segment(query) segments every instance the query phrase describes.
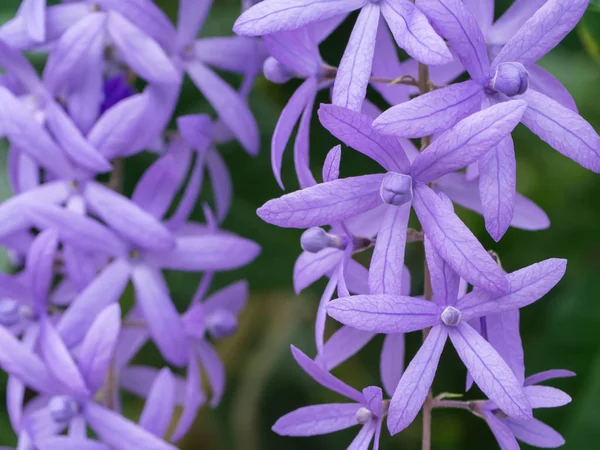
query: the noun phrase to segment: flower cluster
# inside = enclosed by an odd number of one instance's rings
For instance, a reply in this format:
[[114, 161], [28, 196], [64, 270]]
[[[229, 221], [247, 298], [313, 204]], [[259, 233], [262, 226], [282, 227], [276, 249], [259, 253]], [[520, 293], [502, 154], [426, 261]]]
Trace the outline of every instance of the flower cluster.
[[[210, 292], [214, 273], [239, 268], [255, 260], [260, 250], [257, 244], [220, 228], [232, 202], [232, 180], [215, 144], [235, 139], [251, 154], [258, 152], [258, 129], [245, 99], [266, 57], [261, 40], [236, 36], [196, 39], [212, 1], [180, 0], [177, 27], [149, 0], [81, 0], [46, 6], [46, 1], [24, 0], [16, 16], [0, 27], [0, 130], [8, 142], [8, 177], [14, 196], [0, 205], [0, 242], [9, 250], [16, 272], [0, 275], [0, 367], [8, 373], [7, 409], [20, 449], [172, 449], [191, 427], [201, 405], [217, 406], [224, 391], [226, 374], [212, 342], [234, 334], [248, 295], [248, 284], [242, 280], [216, 292]], [[203, 272], [202, 282], [182, 313], [175, 307], [162, 271]], [[211, 105], [217, 115], [191, 114], [175, 118], [176, 130], [169, 129], [186, 73]], [[121, 192], [125, 159], [146, 150], [153, 152], [155, 160], [139, 179], [130, 197]], [[134, 358], [149, 341], [178, 372], [133, 364]], [[124, 390], [147, 399], [138, 424], [123, 416], [119, 397]], [[205, 175], [211, 180], [214, 208], [204, 204], [204, 223], [189, 219], [199, 199]], [[239, 91], [222, 80], [210, 67], [243, 75]], [[23, 54], [33, 51], [48, 56], [41, 77]], [[128, 283], [133, 284], [134, 302], [119, 303]], [[200, 378], [203, 371], [210, 383], [211, 395], [204, 392]], [[175, 422], [175, 407], [183, 410]]]
[[[430, 414], [434, 407], [466, 408], [486, 421], [503, 449], [519, 449], [517, 439], [537, 447], [557, 447], [565, 443], [560, 434], [533, 418], [532, 409], [565, 405], [571, 398], [557, 389], [536, 385], [549, 379], [575, 375], [567, 371], [552, 371], [526, 378], [523, 348], [519, 331], [519, 310], [545, 296], [564, 276], [567, 261], [553, 258], [507, 274], [495, 253], [488, 252], [454, 212], [454, 203], [482, 214], [490, 236], [498, 242], [510, 226], [534, 231], [549, 227], [549, 219], [537, 205], [516, 193], [516, 163], [512, 131], [520, 122], [559, 152], [593, 172], [600, 172], [600, 136], [580, 114], [565, 87], [536, 63], [574, 28], [588, 6], [589, 0], [518, 0], [495, 22], [494, 0], [264, 0], [242, 13], [233, 30], [244, 36], [262, 36], [269, 55], [263, 69], [268, 79], [279, 84], [295, 77], [305, 79], [283, 111], [272, 139], [272, 168], [281, 187], [281, 158], [296, 123], [300, 122], [294, 148], [294, 163], [301, 190], [270, 200], [257, 211], [264, 221], [282, 227], [305, 229], [294, 273], [295, 291], [300, 291], [325, 276], [329, 279], [320, 301], [315, 324], [316, 356], [312, 359], [294, 347], [291, 352], [302, 369], [323, 386], [350, 399], [353, 403], [305, 406], [281, 418], [272, 429], [281, 435], [302, 436], [323, 434], [359, 425], [363, 427], [348, 449], [378, 448], [383, 422], [394, 435], [409, 426], [422, 409], [424, 416], [423, 449], [430, 449]], [[317, 91], [332, 88], [332, 103], [319, 106], [320, 124], [344, 144], [380, 164], [382, 173], [340, 178], [341, 145], [333, 148], [325, 159], [320, 184], [309, 170], [309, 124]], [[468, 371], [467, 391], [475, 382], [488, 400], [466, 402], [449, 400], [447, 396], [432, 397], [431, 387], [442, 351], [449, 338]], [[376, 334], [386, 334], [381, 356], [381, 388], [370, 386], [359, 392], [329, 372], [359, 351]], [[361, 10], [338, 68], [323, 62], [318, 45], [354, 10]], [[425, 294], [411, 298], [410, 275], [404, 261], [406, 244], [422, 240], [425, 247]], [[409, 364], [404, 368], [404, 334], [423, 330], [424, 342]], [[392, 106], [383, 113], [365, 97], [370, 84]], [[324, 338], [327, 315], [344, 325], [328, 339]], [[373, 248], [370, 264], [365, 268], [353, 256]], [[422, 229], [409, 228], [409, 218], [413, 209]], [[400, 61], [394, 42], [412, 58]], [[410, 139], [421, 139], [420, 150]], [[452, 83], [460, 76], [468, 81]]]

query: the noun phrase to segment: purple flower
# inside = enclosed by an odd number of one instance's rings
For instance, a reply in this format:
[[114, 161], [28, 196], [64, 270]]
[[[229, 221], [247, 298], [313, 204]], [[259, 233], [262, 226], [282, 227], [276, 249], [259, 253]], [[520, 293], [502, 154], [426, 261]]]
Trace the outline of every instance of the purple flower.
[[265, 35], [280, 31], [298, 29], [315, 22], [346, 14], [357, 9], [361, 10], [346, 49], [336, 76], [333, 92], [333, 103], [360, 112], [372, 69], [376, 38], [381, 16], [387, 23], [398, 45], [413, 57], [421, 62], [432, 65], [448, 63], [453, 59], [445, 44], [435, 32], [422, 12], [409, 0], [389, 1], [374, 3], [363, 0], [343, 0], [311, 2], [304, 0], [265, 0], [244, 12], [236, 22], [233, 29], [236, 33], [250, 36]]
[[383, 401], [382, 389], [372, 386], [364, 389], [362, 393], [349, 386], [326, 371], [296, 348], [292, 346], [292, 353], [295, 359], [305, 372], [321, 385], [354, 401], [353, 403], [315, 405], [298, 409], [280, 418], [273, 427], [273, 431], [283, 436], [310, 436], [326, 434], [359, 425], [363, 426], [349, 448], [368, 448], [375, 438], [375, 448], [378, 448], [383, 419], [387, 411], [387, 403]]
[[383, 333], [404, 333], [432, 327], [422, 347], [408, 366], [397, 387], [390, 405], [388, 427], [393, 434], [406, 428], [416, 417], [430, 389], [445, 342], [449, 337], [472, 377], [484, 393], [508, 416], [519, 419], [531, 419], [531, 407], [519, 381], [508, 365], [496, 351], [468, 322], [474, 319], [521, 308], [538, 300], [560, 281], [566, 269], [566, 261], [554, 259], [542, 262], [513, 273], [508, 276], [510, 288], [506, 294], [496, 297], [478, 289], [458, 299], [460, 277], [440, 256], [430, 243], [426, 240], [428, 264], [430, 268], [433, 291], [433, 302], [415, 298], [395, 295], [360, 295], [334, 301], [328, 307], [329, 315], [346, 325], [367, 331]]
[[[475, 18], [460, 0], [420, 0], [416, 3], [428, 16], [450, 45], [471, 76], [471, 80], [443, 88], [391, 108], [375, 120], [375, 127], [382, 132], [402, 137], [420, 137], [443, 131], [473, 112], [507, 100], [512, 96], [525, 100], [528, 106], [521, 121], [541, 138], [557, 150], [590, 170], [600, 172], [600, 138], [591, 125], [576, 113], [569, 103], [565, 106], [547, 95], [553, 95], [556, 89], [536, 90], [537, 83], [530, 87], [528, 68], [555, 46], [578, 22], [589, 2], [585, 0], [568, 1], [550, 0], [537, 10], [510, 38], [490, 63], [484, 36]], [[508, 137], [479, 159], [480, 192], [487, 229], [494, 239], [499, 240], [509, 226], [514, 214], [516, 174], [513, 139]], [[547, 76], [545, 86], [553, 83]], [[565, 99], [562, 95], [555, 98]]]

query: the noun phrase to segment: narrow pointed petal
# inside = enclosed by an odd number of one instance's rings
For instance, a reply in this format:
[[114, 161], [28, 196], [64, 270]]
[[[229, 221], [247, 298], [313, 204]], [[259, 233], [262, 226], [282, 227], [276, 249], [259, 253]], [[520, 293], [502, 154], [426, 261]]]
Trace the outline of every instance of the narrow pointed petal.
[[523, 419], [532, 418], [531, 407], [521, 385], [510, 368], [487, 341], [482, 338], [472, 327], [465, 322], [461, 322], [457, 327], [450, 327], [449, 336], [455, 348], [474, 380], [480, 388], [503, 412], [512, 417]]
[[90, 50], [96, 46], [101, 45], [104, 39], [104, 30], [106, 19], [105, 13], [92, 13], [75, 22], [59, 39], [49, 57], [44, 70], [44, 81], [49, 90], [56, 93], [69, 86], [69, 82], [78, 81], [86, 74], [81, 70], [86, 67], [85, 60]]
[[575, 112], [563, 106], [556, 101], [530, 88], [521, 98], [527, 101], [528, 107], [523, 117], [523, 123], [539, 137], [561, 153], [584, 167], [597, 173], [600, 172], [600, 136], [588, 122]]
[[347, 449], [348, 450], [368, 450], [375, 434], [377, 426], [376, 421], [371, 420], [362, 427], [360, 431]]
[[452, 49], [474, 80], [480, 82], [484, 80], [488, 75], [490, 64], [484, 37], [475, 18], [461, 0], [416, 0], [416, 6], [424, 12], [429, 18], [442, 37], [446, 38]]
[[79, 369], [85, 380], [91, 392], [96, 392], [103, 384], [109, 370], [109, 367], [113, 359], [121, 327], [121, 310], [118, 304], [112, 304], [105, 309], [97, 316], [82, 342], [80, 349], [79, 357], [77, 361]]
[[511, 429], [507, 426], [506, 422], [499, 419], [491, 412], [487, 412], [484, 417], [502, 450], [521, 450]]
[[195, 62], [191, 62], [186, 65], [187, 72], [194, 83], [212, 105], [218, 114], [220, 118], [232, 132], [236, 138], [251, 155], [257, 154], [259, 149], [259, 138], [258, 127], [254, 118], [243, 98], [230, 86], [211, 70], [201, 63]]
[[337, 72], [333, 89], [332, 100], [333, 104], [344, 107], [354, 111], [360, 111], [365, 98], [371, 72], [380, 13], [380, 8], [378, 4], [369, 2], [362, 8], [352, 32]]
[[509, 428], [517, 439], [535, 447], [546, 448], [557, 448], [563, 446], [565, 442], [564, 438], [557, 432], [547, 425], [536, 419], [525, 421], [507, 419], [506, 423]]
[[177, 119], [177, 127], [184, 141], [193, 149], [199, 151], [206, 151], [213, 143], [215, 138], [214, 135], [214, 128], [212, 120], [210, 116], [206, 114], [189, 114], [187, 115], [179, 116]]
[[384, 169], [401, 173], [408, 173], [410, 165], [403, 148], [395, 138], [382, 135], [374, 129], [372, 119], [364, 115], [340, 106], [322, 104], [318, 112], [321, 123], [328, 131], [348, 146], [362, 153], [380, 164]]
[[471, 232], [442, 199], [426, 185], [418, 184], [414, 190], [413, 206], [424, 230], [431, 241], [432, 245], [439, 254], [460, 276], [471, 284], [495, 295], [500, 295], [508, 291], [508, 283], [506, 275], [500, 267], [487, 252]]
[[365, 0], [329, 0], [325, 2], [310, 0], [267, 0], [253, 6], [242, 14], [234, 24], [233, 30], [236, 34], [250, 36], [260, 36], [284, 30], [295, 30], [314, 22], [323, 20], [358, 9], [365, 4]]
[[575, 101], [565, 86], [548, 71], [538, 65], [530, 65], [526, 68], [530, 76], [530, 88], [535, 90], [555, 100], [567, 108], [575, 112], [578, 111]]
[[233, 198], [233, 190], [231, 176], [227, 166], [220, 153], [215, 150], [207, 152], [206, 158], [206, 162], [215, 203], [217, 219], [220, 223], [224, 220], [230, 209]]
[[577, 376], [574, 372], [566, 370], [555, 369], [539, 373], [526, 378], [525, 381], [525, 386], [535, 385], [549, 380], [560, 378], [567, 378]]
[[157, 450], [177, 450], [174, 446], [165, 442], [122, 416], [103, 407], [92, 402], [88, 402], [83, 413], [89, 425], [99, 437], [104, 442], [108, 445], [125, 450], [136, 450], [143, 448]]
[[[339, 296], [345, 287], [347, 292], [344, 279], [344, 268], [346, 259], [345, 254], [342, 259], [331, 276], [321, 296], [317, 311], [315, 322], [315, 340], [318, 354], [323, 352], [325, 331], [327, 315], [327, 307], [334, 295], [337, 287]], [[342, 280], [341, 283], [337, 281]]]
[[215, 349], [209, 343], [202, 341], [197, 344], [196, 349], [201, 366], [206, 374], [212, 390], [212, 397], [209, 405], [214, 408], [220, 403], [225, 390], [226, 377], [224, 365]]
[[424, 243], [427, 262], [433, 294], [433, 301], [441, 307], [450, 306], [455, 306], [458, 296], [460, 281], [460, 277], [438, 253], [426, 235]]
[[389, 396], [393, 395], [404, 372], [405, 364], [405, 338], [404, 334], [388, 334], [385, 338], [381, 354], [380, 363], [380, 373], [382, 382], [386, 392]]
[[343, 403], [341, 404], [331, 404], [315, 405], [301, 408], [287, 414], [279, 419], [271, 429], [276, 433], [282, 436], [311, 436], [327, 434], [349, 428], [358, 425], [356, 418], [357, 411], [361, 408], [361, 404], [354, 404]]
[[408, 203], [397, 207], [390, 205], [384, 219], [377, 237], [376, 243], [369, 271], [369, 281], [370, 293], [379, 294], [402, 295], [403, 289], [404, 259], [409, 218], [412, 205]]
[[408, 427], [417, 416], [427, 396], [435, 375], [441, 354], [448, 336], [447, 328], [443, 326], [435, 326], [430, 332], [419, 350], [406, 369], [392, 397], [388, 414], [388, 428], [391, 434], [396, 434]]
[[160, 438], [164, 437], [171, 423], [175, 408], [176, 394], [175, 389], [176, 387], [174, 378], [171, 372], [168, 368], [164, 368], [158, 374], [147, 397], [145, 405], [140, 417], [139, 424], [141, 427]]
[[294, 142], [294, 163], [296, 174], [301, 189], [316, 185], [317, 183], [310, 169], [310, 126], [312, 120], [315, 96], [311, 96], [301, 116], [295, 141]]
[[32, 206], [25, 212], [35, 227], [42, 229], [53, 228], [57, 230], [61, 241], [68, 243], [79, 249], [93, 253], [116, 256], [123, 256], [127, 251], [126, 245], [113, 232], [97, 221], [57, 206], [44, 204], [37, 204]]
[[218, 69], [241, 74], [259, 72], [266, 56], [261, 41], [259, 40], [242, 36], [229, 36], [225, 37], [212, 37], [199, 39], [194, 44], [194, 53], [199, 60], [204, 63]]
[[443, 39], [435, 32], [426, 16], [412, 3], [407, 0], [383, 0], [381, 8], [382, 14], [388, 24], [399, 47], [403, 49], [411, 56], [421, 63], [429, 65], [439, 65], [451, 62], [453, 57]]
[[101, 443], [83, 438], [76, 438], [69, 436], [54, 436], [52, 437], [46, 437], [35, 441], [36, 448], [40, 450], [108, 450], [108, 447]]
[[491, 314], [522, 308], [538, 300], [548, 293], [562, 278], [566, 272], [567, 261], [563, 259], [550, 259], [534, 264], [508, 275], [509, 288], [505, 295], [494, 297], [477, 289], [461, 298], [457, 303], [457, 307], [462, 313], [462, 320], [466, 321]]
[[46, 318], [42, 323], [40, 335], [40, 345], [41, 353], [48, 369], [51, 373], [63, 386], [68, 387], [69, 392], [77, 396], [88, 397], [91, 393], [80, 371], [60, 336], [52, 324]]
[[525, 367], [523, 346], [520, 334], [520, 314], [519, 310], [513, 310], [485, 317], [486, 329], [486, 335], [484, 337], [496, 350], [502, 358], [508, 365], [516, 376], [519, 383], [523, 384], [525, 377]]
[[181, 77], [171, 62], [166, 54], [157, 43], [146, 35], [136, 26], [122, 15], [114, 12], [107, 12], [106, 28], [114, 44], [120, 51], [120, 53], [127, 65], [138, 75], [150, 83], [159, 84], [175, 84], [179, 82]]
[[483, 156], [479, 161], [479, 184], [484, 216], [486, 220], [486, 229], [495, 241], [499, 241], [508, 229], [513, 219], [514, 214], [516, 191], [516, 164], [513, 139], [508, 135], [498, 145]]
[[26, 388], [25, 383], [15, 376], [9, 375], [6, 387], [6, 403], [7, 412], [10, 422], [10, 424], [16, 432], [21, 430], [24, 410], [25, 392]]
[[294, 267], [294, 291], [298, 294], [334, 269], [342, 259], [343, 252], [337, 249], [325, 249], [318, 253], [303, 252], [297, 260]]
[[379, 190], [383, 178], [383, 174], [376, 174], [335, 180], [328, 183], [321, 184], [292, 193], [266, 203], [256, 212], [266, 222], [286, 228], [307, 228], [315, 226], [321, 226], [344, 220], [376, 207], [382, 202]]
[[52, 394], [56, 392], [57, 384], [55, 380], [48, 371], [43, 361], [24, 344], [3, 327], [0, 327], [0, 367], [11, 376], [15, 377], [26, 385], [41, 393], [48, 394]]
[[324, 387], [359, 403], [363, 403], [364, 397], [360, 392], [346, 384], [325, 370], [318, 364], [311, 359], [294, 346], [291, 346], [292, 353], [296, 361], [306, 373], [318, 383]]
[[409, 101], [394, 106], [383, 113], [374, 121], [373, 126], [382, 133], [400, 137], [417, 138], [430, 135], [447, 130], [462, 119], [479, 110], [484, 93], [480, 84], [471, 80], [451, 85], [417, 97]]
[[132, 279], [136, 294], [137, 303], [141, 310], [148, 325], [150, 333], [165, 359], [176, 365], [184, 365], [188, 357], [188, 344], [179, 315], [169, 295], [167, 287], [162, 275], [159, 271], [140, 265], [133, 269]]
[[182, 0], [179, 4], [177, 26], [177, 41], [180, 48], [188, 44], [195, 39], [203, 25], [213, 3], [213, 0], [203, 0], [199, 2], [196, 0]]
[[[34, 68], [24, 55], [11, 46], [8, 41], [2, 40], [0, 43], [0, 63], [6, 72], [16, 77], [19, 81], [28, 91], [38, 93], [44, 89], [37, 73]], [[0, 31], [0, 40], [3, 34]]]
[[171, 441], [176, 442], [180, 440], [189, 430], [192, 426], [197, 416], [199, 408], [205, 401], [204, 395], [202, 391], [199, 367], [195, 357], [193, 355], [188, 365], [187, 378], [185, 386], [185, 390], [183, 407], [183, 411], [172, 436]]
[[359, 330], [352, 327], [343, 326], [325, 342], [322, 352], [317, 355], [316, 362], [324, 366], [327, 371], [332, 370], [353, 356], [365, 346], [374, 337], [374, 333]]
[[269, 53], [273, 57], [286, 68], [308, 77], [318, 74], [322, 64], [321, 58], [319, 52], [318, 47], [311, 37], [308, 28], [303, 28], [293, 31], [286, 31], [270, 34], [263, 37], [264, 44]]
[[412, 166], [412, 173], [413, 177], [425, 183], [431, 182], [447, 174], [462, 168], [476, 161], [508, 136], [520, 121], [527, 108], [527, 103], [521, 100], [514, 100], [498, 104], [465, 118], [439, 137], [416, 158]]
[[578, 23], [589, 4], [589, 0], [548, 0], [548, 2], [536, 11], [534, 15], [520, 28], [504, 46], [494, 61], [494, 66], [503, 62], [519, 62], [523, 64], [534, 63], [556, 46]]
[[59, 243], [58, 240], [58, 233], [54, 230], [45, 230], [36, 237], [28, 252], [26, 262], [26, 271], [33, 296], [36, 304], [41, 310], [45, 312], [47, 307], [46, 302], [49, 290], [52, 284], [54, 277], [54, 267]]
[[551, 408], [560, 407], [569, 404], [572, 400], [570, 396], [558, 389], [546, 386], [527, 386], [524, 390], [533, 409], [542, 408]]
[[489, 32], [487, 37], [492, 44], [503, 45], [508, 42], [519, 30], [533, 15], [537, 10], [547, 2], [547, 0], [515, 0], [507, 10], [493, 25]]
[[131, 271], [130, 265], [123, 260], [117, 259], [101, 271], [98, 275], [75, 299], [62, 316], [57, 326], [58, 331], [66, 345], [71, 347], [79, 343], [84, 337], [96, 317], [110, 305], [118, 302], [128, 283]]
[[441, 310], [437, 305], [431, 302], [416, 298], [400, 296], [384, 295], [356, 295], [349, 297], [338, 299], [329, 304], [328, 313], [331, 317], [346, 325], [362, 330], [380, 333], [406, 333], [432, 327], [438, 323]]
[[36, 41], [41, 43], [45, 40], [46, 30], [45, 12], [46, 8], [46, 0], [23, 0], [17, 14], [24, 20], [27, 31], [31, 38]]
[[323, 182], [333, 181], [339, 178], [340, 171], [341, 155], [341, 145], [337, 145], [330, 150], [327, 155], [323, 167], [322, 172]]
[[486, 35], [486, 33], [492, 25], [494, 18], [494, 0], [463, 0], [465, 4], [477, 21], [484, 35]]
[[112, 228], [135, 245], [143, 249], [155, 251], [167, 250], [173, 247], [175, 242], [174, 238], [167, 228], [155, 218], [128, 199], [120, 194], [98, 183], [90, 182], [85, 185], [83, 194], [87, 201], [90, 208], [97, 214]]
[[211, 233], [177, 237], [175, 248], [168, 252], [162, 252], [153, 256], [153, 260], [161, 267], [174, 270], [191, 271], [220, 270], [218, 271], [232, 270], [248, 264], [260, 254], [260, 247], [254, 242], [230, 233], [218, 232]]
[[274, 131], [271, 144], [271, 162], [274, 174], [277, 181], [282, 189], [284, 188], [281, 178], [281, 168], [283, 155], [292, 133], [304, 109], [310, 101], [310, 98], [315, 96], [317, 91], [317, 81], [315, 77], [310, 77], [296, 90], [282, 111]]
[[210, 295], [203, 303], [204, 311], [209, 314], [220, 309], [224, 309], [235, 315], [239, 315], [246, 306], [249, 294], [249, 288], [247, 280], [243, 280], [232, 284]]

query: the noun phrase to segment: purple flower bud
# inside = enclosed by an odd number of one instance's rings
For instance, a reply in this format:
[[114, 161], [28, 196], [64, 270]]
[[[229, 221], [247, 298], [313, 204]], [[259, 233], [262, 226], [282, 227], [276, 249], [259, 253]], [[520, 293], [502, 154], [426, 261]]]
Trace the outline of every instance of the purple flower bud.
[[355, 417], [358, 424], [364, 425], [370, 421], [373, 415], [373, 414], [369, 409], [365, 407], [361, 407], [357, 412]]
[[443, 323], [448, 326], [457, 326], [460, 322], [462, 314], [461, 311], [451, 306], [447, 306], [441, 315], [441, 318]]
[[326, 232], [326, 231], [318, 227], [313, 227], [304, 232], [301, 237], [301, 247], [306, 251], [312, 253], [317, 253], [326, 248], [337, 248], [341, 249], [345, 248], [345, 244], [340, 237]]
[[385, 203], [396, 206], [402, 205], [412, 200], [412, 179], [410, 176], [393, 172], [388, 172], [384, 178], [380, 190], [381, 197]]
[[237, 317], [229, 311], [224, 309], [219, 309], [206, 318], [206, 326], [211, 336], [215, 339], [221, 339], [226, 338], [232, 335], [237, 331], [238, 325]]
[[20, 312], [19, 303], [14, 300], [10, 299], [2, 299], [0, 302], [0, 325], [6, 327], [10, 327], [17, 324], [21, 320], [21, 316]]
[[295, 76], [273, 57], [268, 57], [265, 61], [263, 65], [263, 69], [264, 75], [268, 80], [274, 83], [279, 84], [285, 83]]
[[76, 401], [72, 397], [66, 396], [56, 396], [51, 398], [48, 405], [53, 420], [58, 423], [63, 424], [70, 422], [79, 412], [79, 407]]
[[502, 63], [497, 66], [495, 75], [490, 81], [489, 86], [492, 90], [503, 93], [510, 97], [524, 94], [527, 90], [529, 86], [529, 74], [525, 66], [520, 63], [514, 62], [508, 62], [506, 63]]

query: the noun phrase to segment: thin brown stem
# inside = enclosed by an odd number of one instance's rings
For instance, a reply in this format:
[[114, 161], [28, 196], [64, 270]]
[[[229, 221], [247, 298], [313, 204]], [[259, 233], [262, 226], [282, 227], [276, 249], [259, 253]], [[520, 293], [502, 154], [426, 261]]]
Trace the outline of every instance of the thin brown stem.
[[121, 192], [123, 186], [124, 164], [124, 158], [118, 158], [113, 161], [113, 170], [111, 173], [108, 183], [108, 187], [117, 192]]

